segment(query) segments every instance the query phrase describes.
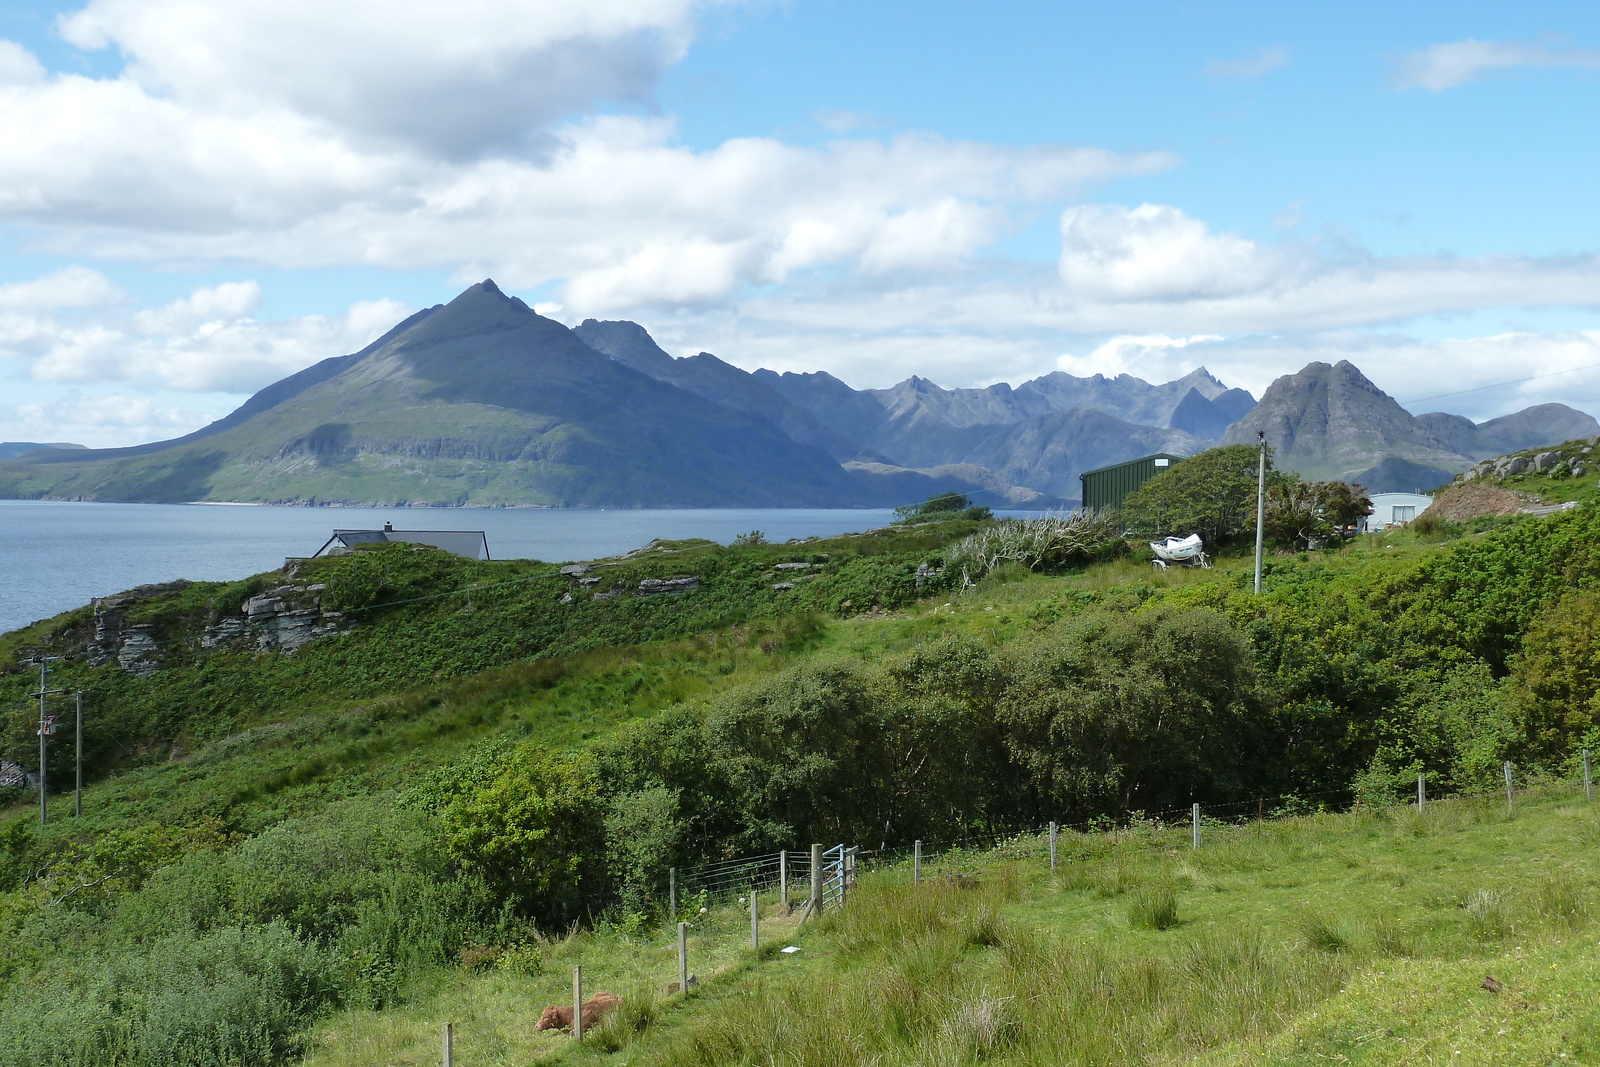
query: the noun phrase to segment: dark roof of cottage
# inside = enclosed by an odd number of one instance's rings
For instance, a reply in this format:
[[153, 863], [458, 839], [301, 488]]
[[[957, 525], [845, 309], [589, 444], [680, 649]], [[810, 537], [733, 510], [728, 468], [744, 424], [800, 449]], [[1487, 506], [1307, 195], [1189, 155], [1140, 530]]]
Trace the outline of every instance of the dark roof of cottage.
[[453, 530], [445, 531], [384, 529], [380, 530], [335, 530], [329, 541], [318, 551], [319, 555], [336, 541], [348, 548], [362, 544], [387, 543], [409, 543], [430, 545], [466, 558], [485, 560], [490, 558], [485, 532]]

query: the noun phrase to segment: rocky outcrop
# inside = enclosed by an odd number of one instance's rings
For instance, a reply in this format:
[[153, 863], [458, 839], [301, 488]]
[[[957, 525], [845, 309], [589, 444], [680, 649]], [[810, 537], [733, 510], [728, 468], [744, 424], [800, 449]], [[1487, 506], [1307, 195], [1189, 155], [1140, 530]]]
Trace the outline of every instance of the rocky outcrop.
[[1581, 478], [1597, 467], [1595, 451], [1600, 438], [1571, 442], [1561, 447], [1494, 457], [1475, 464], [1462, 473], [1459, 480], [1464, 482], [1484, 478], [1504, 478], [1533, 473], [1559, 478], [1568, 477]]
[[203, 649], [238, 648], [291, 653], [310, 641], [340, 632], [351, 625], [345, 614], [324, 609], [320, 597], [327, 587], [321, 583], [308, 585], [285, 585], [251, 598], [244, 603], [241, 615], [224, 617], [203, 630], [200, 642]]
[[86, 651], [89, 664], [99, 666], [115, 660], [123, 670], [141, 676], [153, 673], [160, 665], [161, 642], [156, 635], [153, 623], [129, 623], [128, 613], [137, 603], [170, 593], [179, 592], [193, 584], [184, 579], [168, 583], [142, 585], [115, 596], [94, 599], [92, 603], [96, 628]]
[[[352, 623], [344, 614], [324, 608], [321, 597], [327, 586], [320, 584], [287, 584], [246, 600], [237, 613], [222, 614], [199, 630], [197, 644], [203, 650], [230, 649], [292, 653], [310, 641], [347, 630]], [[114, 661], [125, 671], [144, 678], [158, 670], [177, 647], [196, 643], [194, 631], [171, 633], [171, 626], [148, 621], [130, 621], [130, 615], [139, 603], [183, 590], [193, 583], [178, 582], [142, 586], [114, 596], [93, 600], [95, 630], [86, 650], [88, 662], [95, 667]]]
[[642, 596], [661, 594], [681, 595], [697, 589], [700, 581], [697, 576], [684, 576], [680, 577], [643, 579], [638, 585], [638, 594]]

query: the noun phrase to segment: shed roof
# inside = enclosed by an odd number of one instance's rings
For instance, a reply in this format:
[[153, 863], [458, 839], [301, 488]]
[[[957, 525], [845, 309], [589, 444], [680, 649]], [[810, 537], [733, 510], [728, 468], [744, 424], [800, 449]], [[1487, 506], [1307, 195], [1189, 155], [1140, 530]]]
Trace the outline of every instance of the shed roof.
[[1082, 472], [1080, 477], [1112, 470], [1119, 468], [1160, 458], [1172, 460], [1181, 460], [1189, 457], [1162, 452], [1156, 453], [1119, 462]]

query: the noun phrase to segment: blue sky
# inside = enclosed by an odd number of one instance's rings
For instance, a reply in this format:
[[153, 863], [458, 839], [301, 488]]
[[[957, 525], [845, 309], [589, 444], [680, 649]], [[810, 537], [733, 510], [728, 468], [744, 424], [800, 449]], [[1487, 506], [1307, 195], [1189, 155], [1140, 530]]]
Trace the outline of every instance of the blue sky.
[[[1600, 217], [1592, 207], [1600, 78], [1600, 13], [1579, 4], [1003, 4], [589, 0], [313, 3], [308, 0], [89, 0], [88, 4], [8, 3], [0, 17], [0, 357], [0, 438], [124, 444], [182, 433], [223, 414], [252, 391], [317, 359], [353, 350], [404, 315], [487, 275], [559, 319], [634, 318], [677, 355], [709, 350], [741, 366], [830, 371], [856, 386], [886, 386], [914, 372], [949, 386], [1024, 380], [1056, 369], [1169, 379], [1199, 365], [1254, 392], [1311, 360], [1349, 359], [1402, 401], [1486, 418], [1550, 399], [1600, 412]], [[1511, 388], [1474, 388], [1537, 375]]]

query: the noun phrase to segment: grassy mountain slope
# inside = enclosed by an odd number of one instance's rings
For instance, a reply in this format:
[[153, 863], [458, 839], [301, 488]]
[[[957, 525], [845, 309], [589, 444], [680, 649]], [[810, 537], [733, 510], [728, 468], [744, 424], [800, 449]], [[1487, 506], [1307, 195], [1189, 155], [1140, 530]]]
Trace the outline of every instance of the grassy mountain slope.
[[561, 324], [542, 318], [486, 281], [356, 357], [341, 357], [333, 373], [217, 432], [206, 432], [169, 447], [123, 455], [21, 460], [0, 468], [0, 491], [13, 496], [152, 501], [225, 500], [324, 502], [662, 506], [809, 505], [869, 502], [860, 484], [819, 449], [799, 445], [763, 419], [729, 410], [596, 353]]
[[[1213, 571], [1155, 571], [1136, 554], [1041, 574], [1006, 566], [963, 591], [946, 559], [974, 524], [938, 525], [785, 546], [665, 545], [577, 576], [537, 563], [478, 564], [395, 545], [325, 561], [303, 575], [356, 625], [287, 654], [200, 649], [198, 631], [288, 576], [188, 587], [127, 609], [165, 641], [160, 667], [145, 678], [69, 658], [51, 683], [90, 691], [93, 772], [84, 816], [34, 833], [25, 792], [0, 824], [0, 1063], [69, 1063], [393, 1062], [436, 1048], [437, 1024], [453, 1018], [480, 1058], [600, 1060], [528, 1031], [570, 961], [647, 1007], [671, 956], [657, 935], [664, 869], [771, 847], [842, 838], [868, 844], [1011, 835], [1053, 818], [1075, 822], [1187, 805], [1379, 805], [1405, 796], [1422, 770], [1434, 796], [1492, 789], [1507, 757], [1523, 780], [1571, 778], [1578, 748], [1600, 737], [1594, 710], [1574, 697], [1598, 603], [1582, 590], [1600, 576], [1600, 516], [1586, 506], [1563, 514], [1367, 536], [1333, 551], [1270, 558], [1265, 596], [1250, 596], [1248, 560], [1224, 558]], [[1528, 1008], [1506, 1018], [1517, 1049], [1586, 1050], [1561, 997], [1593, 990], [1568, 974], [1588, 933], [1594, 888], [1581, 866], [1600, 837], [1567, 798], [1521, 808], [1512, 822], [1464, 802], [1427, 823], [1376, 815], [1275, 827], [1192, 855], [1154, 831], [1073, 839], [1067, 877], [1051, 883], [1037, 868], [978, 870], [984, 888], [930, 887], [926, 900], [864, 888], [859, 909], [806, 936], [799, 958], [743, 971], [736, 914], [696, 932], [708, 970], [734, 970], [661, 1018], [618, 1062], [820, 1062], [848, 1018], [854, 1052], [892, 1062], [1070, 1062], [1076, 1048], [1087, 1062], [1301, 1062], [1358, 1052], [1381, 1063], [1467, 1032], [1455, 983], [1491, 960]], [[80, 610], [0, 638], [9, 759], [30, 751], [27, 651], [75, 652], [89, 637], [90, 613]], [[1391, 1044], [1326, 1023], [1388, 1011]], [[1177, 901], [1176, 929], [1132, 928], [1164, 892]], [[682, 596], [645, 593], [648, 578], [699, 577]], [[895, 1013], [852, 1017], [852, 999], [880, 995]], [[986, 1017], [993, 1043], [963, 1044]], [[590, 934], [554, 936], [574, 916]], [[1553, 962], [1563, 984], [1535, 984]]]

